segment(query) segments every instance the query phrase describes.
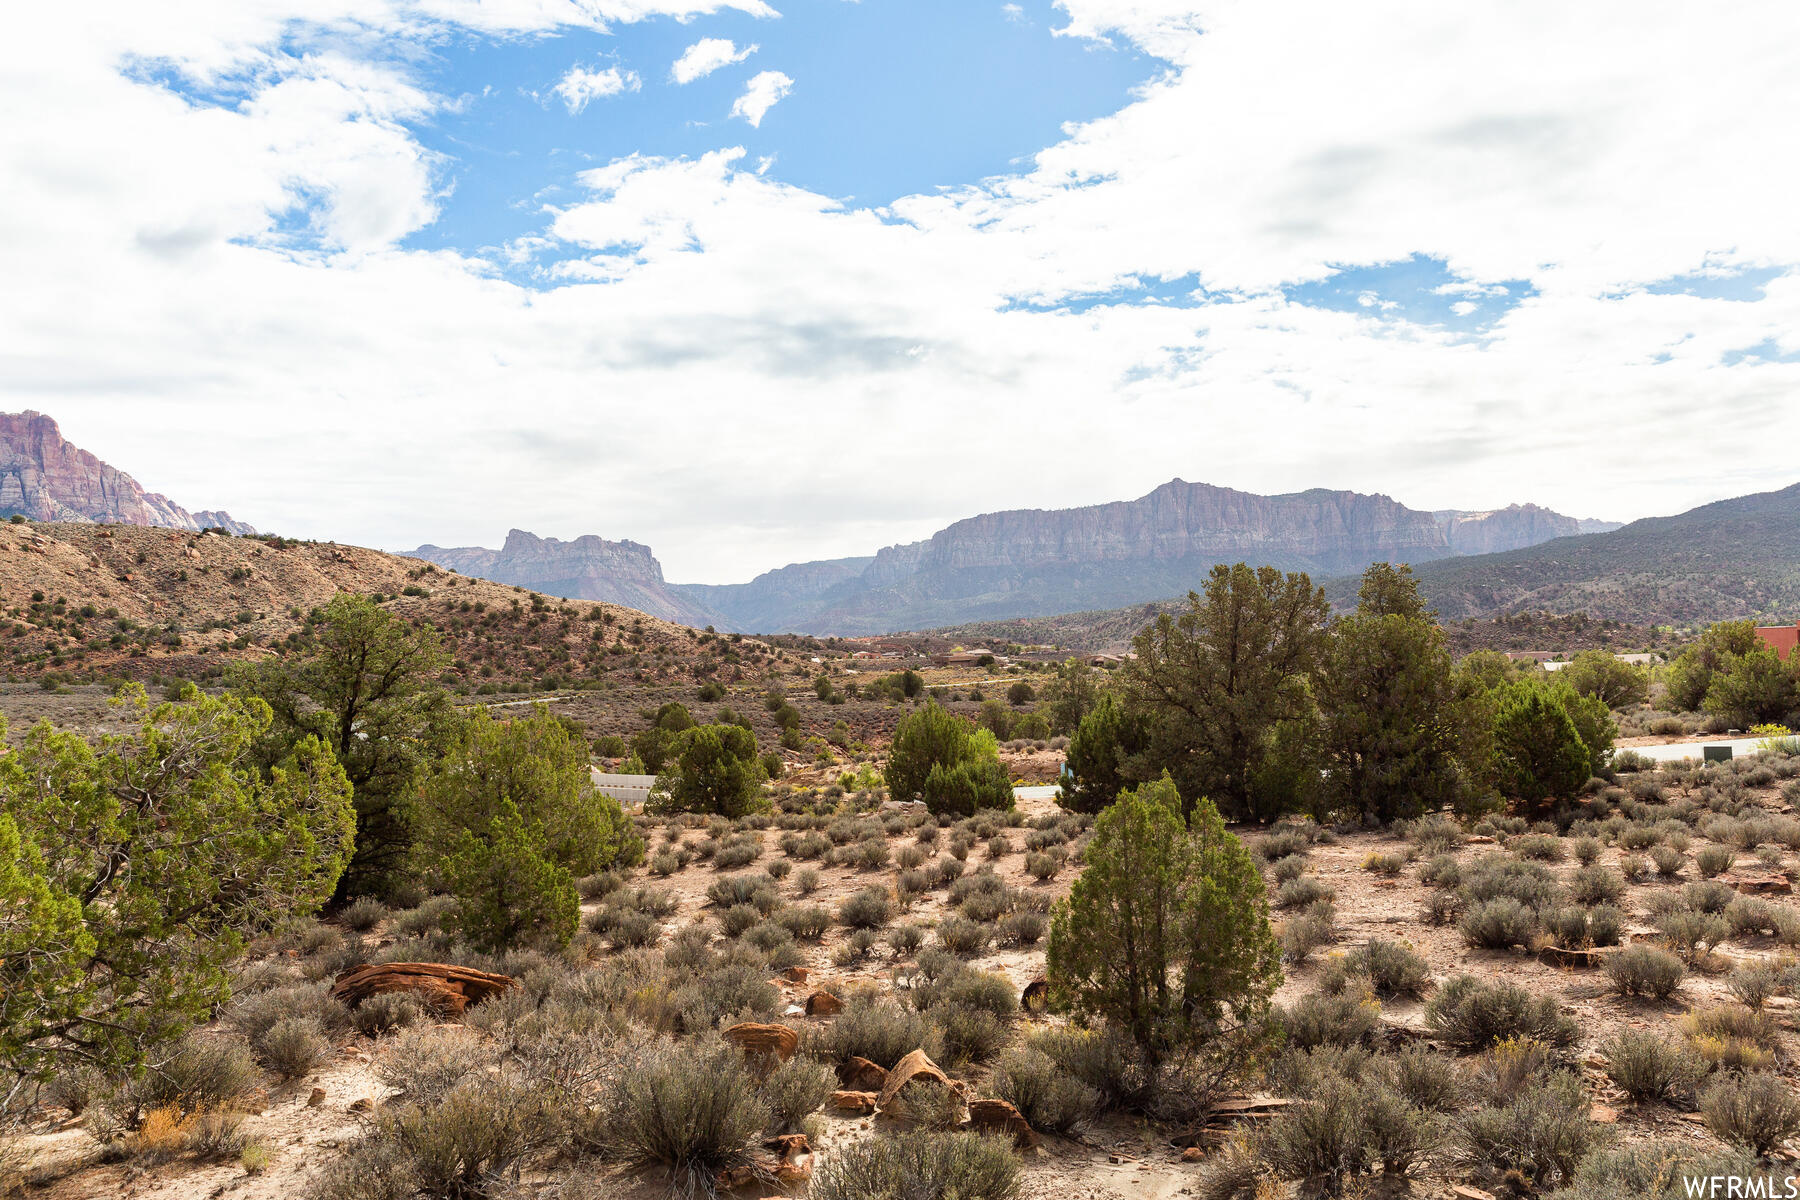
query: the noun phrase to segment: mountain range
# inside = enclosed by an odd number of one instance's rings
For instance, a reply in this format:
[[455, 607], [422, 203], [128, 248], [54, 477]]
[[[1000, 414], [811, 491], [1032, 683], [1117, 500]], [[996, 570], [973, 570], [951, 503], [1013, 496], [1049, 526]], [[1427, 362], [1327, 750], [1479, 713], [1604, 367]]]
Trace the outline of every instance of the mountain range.
[[197, 531], [217, 527], [239, 535], [255, 533], [252, 527], [219, 510], [189, 511], [162, 494], [148, 492], [131, 476], [66, 441], [52, 417], [28, 409], [18, 413], [0, 413], [0, 516], [21, 515], [33, 521], [142, 525]]
[[512, 530], [501, 549], [420, 547], [407, 553], [461, 571], [560, 595], [628, 604], [669, 619], [745, 632], [862, 635], [965, 622], [1099, 609], [1178, 595], [1198, 584], [1216, 563], [1246, 560], [1328, 577], [1359, 571], [1375, 559], [1423, 563], [1463, 554], [1510, 550], [1613, 525], [1579, 520], [1530, 504], [1483, 512], [1413, 510], [1384, 495], [1322, 490], [1266, 496], [1176, 479], [1135, 500], [1061, 510], [1009, 510], [960, 520], [923, 541], [883, 548], [873, 555], [789, 565], [736, 585], [670, 585], [646, 546], [588, 536], [565, 543]]

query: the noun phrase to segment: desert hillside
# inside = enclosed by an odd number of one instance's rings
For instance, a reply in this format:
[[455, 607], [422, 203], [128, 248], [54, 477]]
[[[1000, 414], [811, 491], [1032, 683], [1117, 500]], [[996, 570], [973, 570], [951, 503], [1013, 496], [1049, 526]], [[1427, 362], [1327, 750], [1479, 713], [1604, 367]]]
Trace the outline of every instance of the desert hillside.
[[726, 641], [619, 606], [545, 597], [522, 588], [460, 576], [427, 563], [357, 546], [124, 525], [0, 523], [0, 608], [9, 622], [0, 641], [5, 670], [16, 677], [40, 677], [47, 673], [138, 678], [154, 674], [209, 678], [228, 660], [279, 653], [305, 644], [310, 612], [343, 591], [371, 595], [407, 622], [432, 624], [443, 633], [455, 660], [447, 684], [472, 688], [521, 682], [556, 687], [578, 678], [628, 677], [638, 682], [723, 673], [773, 653], [759, 643]]

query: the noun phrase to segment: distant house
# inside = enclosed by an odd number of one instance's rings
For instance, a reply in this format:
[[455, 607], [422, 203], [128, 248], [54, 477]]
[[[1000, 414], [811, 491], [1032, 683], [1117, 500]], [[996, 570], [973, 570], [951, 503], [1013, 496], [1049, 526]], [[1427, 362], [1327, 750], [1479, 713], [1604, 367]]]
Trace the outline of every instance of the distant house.
[[1117, 666], [1122, 660], [1121, 656], [1112, 654], [1096, 653], [1088, 657], [1087, 662], [1091, 667], [1100, 668], [1109, 668]]
[[1785, 661], [1796, 647], [1800, 645], [1800, 625], [1784, 626], [1757, 627], [1755, 633], [1764, 646], [1775, 651], [1780, 659]]

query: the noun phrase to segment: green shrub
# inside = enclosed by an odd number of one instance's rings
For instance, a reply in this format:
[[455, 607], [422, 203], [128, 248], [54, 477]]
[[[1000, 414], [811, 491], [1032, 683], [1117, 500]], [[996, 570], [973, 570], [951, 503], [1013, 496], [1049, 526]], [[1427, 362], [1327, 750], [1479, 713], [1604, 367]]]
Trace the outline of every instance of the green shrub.
[[758, 1092], [770, 1114], [768, 1133], [782, 1133], [798, 1131], [803, 1120], [823, 1106], [837, 1089], [836, 1073], [825, 1064], [804, 1056], [795, 1056], [771, 1071], [761, 1084]]
[[1315, 877], [1300, 877], [1282, 884], [1277, 891], [1275, 898], [1275, 907], [1282, 909], [1305, 908], [1320, 901], [1331, 901], [1335, 899], [1335, 890]]
[[1011, 809], [1014, 802], [1010, 778], [997, 758], [997, 746], [991, 731], [981, 730], [932, 701], [904, 715], [896, 728], [884, 774], [893, 798], [906, 800], [923, 799], [932, 812], [970, 815], [985, 809]]
[[1606, 1059], [1606, 1075], [1634, 1101], [1668, 1099], [1693, 1084], [1695, 1077], [1691, 1056], [1678, 1044], [1649, 1032], [1625, 1029], [1601, 1045], [1600, 1052]]
[[1579, 867], [1572, 875], [1569, 886], [1569, 893], [1574, 900], [1583, 904], [1614, 903], [1623, 895], [1625, 883], [1618, 873], [1606, 867], [1595, 865]]
[[1366, 1043], [1373, 1038], [1380, 1024], [1380, 1005], [1359, 995], [1347, 992], [1337, 996], [1314, 993], [1306, 995], [1284, 1010], [1277, 1010], [1279, 1023], [1286, 1035], [1286, 1045], [1301, 1049], [1324, 1045], [1347, 1047]]
[[1112, 1028], [1084, 1029], [1066, 1027], [1042, 1032], [1033, 1037], [1029, 1044], [1049, 1057], [1067, 1074], [1099, 1094], [1105, 1108], [1144, 1109], [1156, 1092], [1157, 1074], [1129, 1037]]
[[1020, 1165], [1010, 1146], [1002, 1140], [969, 1133], [914, 1130], [888, 1136], [878, 1136], [850, 1143], [827, 1158], [815, 1174], [808, 1196], [813, 1200], [1015, 1200], [1021, 1194]]
[[1772, 1073], [1756, 1072], [1740, 1076], [1726, 1076], [1708, 1087], [1700, 1096], [1700, 1110], [1713, 1134], [1731, 1144], [1742, 1146], [1760, 1156], [1766, 1156], [1776, 1146], [1800, 1130], [1800, 1102], [1784, 1080]]
[[1735, 857], [1735, 852], [1731, 847], [1718, 845], [1706, 845], [1695, 853], [1695, 864], [1705, 878], [1712, 878], [1729, 869]]
[[1063, 1134], [1070, 1134], [1097, 1116], [1102, 1099], [1099, 1093], [1068, 1073], [1046, 1054], [1031, 1045], [1005, 1051], [998, 1059], [989, 1080], [993, 1095], [1012, 1104], [1035, 1130]]
[[545, 709], [513, 720], [496, 720], [487, 709], [476, 708], [459, 728], [458, 741], [420, 788], [417, 806], [420, 849], [458, 901], [454, 917], [463, 938], [486, 949], [502, 949], [535, 943], [566, 945], [578, 928], [580, 906], [574, 878], [606, 868], [642, 862], [643, 843], [616, 801], [593, 788], [585, 740]]
[[667, 761], [662, 765], [652, 798], [656, 810], [712, 813], [732, 818], [767, 810], [771, 804], [763, 786], [768, 776], [753, 731], [737, 724], [696, 725], [674, 735]]
[[1268, 921], [1265, 887], [1251, 857], [1205, 798], [1195, 801], [1184, 825], [1181, 798], [1168, 776], [1124, 794], [1095, 820], [1095, 834], [1084, 850], [1085, 867], [1053, 919], [1045, 967], [1052, 991], [1077, 1012], [1115, 1022], [1128, 1031], [1151, 1058], [1198, 1043], [1209, 1052], [1239, 1050], [1221, 1032], [1256, 1030], [1281, 979], [1277, 944]]
[[886, 891], [878, 887], [871, 887], [857, 893], [844, 901], [838, 912], [838, 921], [849, 927], [859, 929], [876, 929], [888, 923], [892, 906]]
[[1509, 949], [1515, 946], [1530, 947], [1539, 930], [1538, 915], [1528, 906], [1508, 895], [1476, 903], [1464, 913], [1458, 923], [1458, 929], [1468, 944], [1475, 947], [1493, 949]]
[[891, 1068], [898, 1060], [914, 1050], [924, 1048], [932, 1033], [931, 1023], [921, 1014], [890, 1001], [861, 996], [849, 998], [845, 1007], [831, 1023], [810, 1032], [811, 1048], [819, 1056], [838, 1065], [853, 1057], [864, 1057], [885, 1068]]
[[1602, 1141], [1604, 1127], [1591, 1121], [1589, 1096], [1578, 1075], [1559, 1070], [1542, 1082], [1529, 1083], [1499, 1103], [1483, 1106], [1463, 1116], [1456, 1132], [1462, 1158], [1497, 1176], [1514, 1171], [1528, 1185], [1536, 1188], [1571, 1179], [1578, 1164]]
[[345, 927], [357, 932], [365, 932], [375, 927], [390, 914], [386, 905], [374, 897], [361, 897], [347, 905], [338, 914], [338, 919]]
[[270, 1028], [260, 1041], [260, 1056], [265, 1065], [284, 1080], [300, 1079], [314, 1068], [330, 1049], [318, 1020], [308, 1017], [283, 1019]]
[[661, 1166], [675, 1187], [690, 1194], [697, 1190], [710, 1191], [719, 1172], [745, 1163], [757, 1138], [773, 1119], [737, 1049], [717, 1043], [681, 1044], [660, 1040], [627, 1055], [610, 1081], [605, 1101], [608, 1134], [622, 1157], [642, 1167]]
[[1554, 999], [1535, 997], [1518, 986], [1503, 982], [1488, 984], [1471, 975], [1465, 974], [1450, 978], [1425, 1004], [1425, 1023], [1451, 1046], [1466, 1051], [1482, 1050], [1508, 1038], [1530, 1038], [1549, 1046], [1561, 1048], [1573, 1045], [1579, 1030], [1572, 1019], [1560, 1013]]

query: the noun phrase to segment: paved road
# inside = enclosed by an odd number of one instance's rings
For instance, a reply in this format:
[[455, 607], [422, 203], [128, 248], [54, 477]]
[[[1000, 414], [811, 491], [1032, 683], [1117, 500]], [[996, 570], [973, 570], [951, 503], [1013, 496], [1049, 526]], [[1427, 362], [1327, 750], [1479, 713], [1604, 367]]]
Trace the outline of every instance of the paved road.
[[1734, 758], [1760, 752], [1761, 738], [1747, 738], [1725, 739], [1716, 738], [1698, 741], [1631, 747], [1625, 748], [1658, 762], [1672, 762], [1686, 758], [1701, 759], [1703, 746], [1726, 746], [1732, 749]]

